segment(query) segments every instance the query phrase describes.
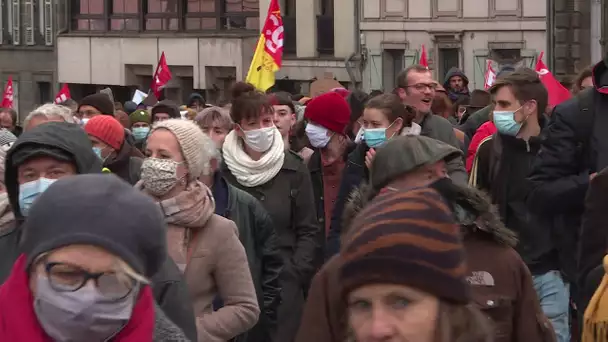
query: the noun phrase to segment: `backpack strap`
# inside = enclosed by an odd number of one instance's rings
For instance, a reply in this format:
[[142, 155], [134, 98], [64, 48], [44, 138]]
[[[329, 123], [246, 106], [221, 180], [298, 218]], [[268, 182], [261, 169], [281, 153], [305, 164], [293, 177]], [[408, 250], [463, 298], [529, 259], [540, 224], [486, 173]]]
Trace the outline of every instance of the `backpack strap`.
[[471, 171], [469, 178], [468, 185], [472, 187], [477, 188], [478, 182], [478, 178], [479, 156], [479, 151], [482, 145], [483, 145], [487, 142], [492, 140], [493, 136], [494, 135], [490, 135], [482, 140], [478, 146], [475, 155]]

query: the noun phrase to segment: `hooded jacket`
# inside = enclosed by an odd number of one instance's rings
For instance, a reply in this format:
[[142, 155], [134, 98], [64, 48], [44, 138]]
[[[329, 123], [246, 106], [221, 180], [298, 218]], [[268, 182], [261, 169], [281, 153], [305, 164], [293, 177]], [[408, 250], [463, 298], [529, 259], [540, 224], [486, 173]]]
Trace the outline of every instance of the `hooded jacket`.
[[[517, 242], [515, 235], [504, 227], [489, 201], [480, 191], [443, 180], [430, 185], [437, 190], [450, 202], [458, 221], [461, 222], [468, 265], [468, 282], [472, 285], [473, 303], [495, 323], [495, 341], [500, 342], [523, 341], [537, 342], [556, 341], [551, 325], [541, 310], [533, 285], [531, 274], [513, 247]], [[341, 263], [339, 255], [335, 255], [325, 264], [313, 279], [296, 342], [338, 342], [345, 341], [347, 336], [346, 321], [346, 304], [341, 300], [338, 272]], [[368, 185], [363, 185], [351, 193], [343, 218], [343, 225], [348, 226], [367, 202]], [[478, 215], [469, 213], [478, 211]]]
[[73, 159], [78, 174], [93, 173], [100, 173], [102, 168], [101, 161], [92, 150], [92, 146], [86, 134], [79, 125], [62, 122], [48, 122], [23, 133], [7, 153], [5, 161], [5, 183], [10, 204], [16, 218], [14, 228], [5, 230], [0, 237], [0, 283], [4, 282], [10, 273], [11, 267], [19, 255], [18, 248], [21, 232], [18, 228], [24, 219], [19, 207], [18, 165], [13, 162], [15, 153], [29, 147], [45, 147], [54, 148], [62, 151]]
[[138, 157], [132, 156], [133, 152], [136, 148], [127, 141], [125, 140], [122, 145], [120, 150], [116, 154], [107, 160], [104, 164], [111, 172], [132, 185], [135, 185], [140, 179], [140, 171], [143, 159]]
[[[446, 90], [449, 98], [453, 101], [457, 100], [459, 96], [463, 95], [468, 96], [470, 95], [468, 87], [469, 82], [468, 78], [462, 70], [456, 67], [452, 67], [446, 74], [445, 79], [443, 86]], [[460, 76], [463, 80], [463, 89], [459, 91], [454, 90], [450, 86], [450, 79], [456, 76]]]

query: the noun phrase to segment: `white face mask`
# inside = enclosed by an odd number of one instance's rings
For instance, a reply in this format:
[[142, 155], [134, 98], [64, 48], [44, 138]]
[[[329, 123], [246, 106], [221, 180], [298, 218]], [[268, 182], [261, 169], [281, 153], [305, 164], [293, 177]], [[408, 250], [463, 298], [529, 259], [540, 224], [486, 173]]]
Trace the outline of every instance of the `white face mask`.
[[312, 146], [316, 148], [325, 148], [331, 140], [331, 135], [328, 135], [328, 130], [321, 126], [311, 123], [307, 123], [305, 130], [306, 134]]
[[268, 151], [272, 145], [274, 141], [276, 127], [274, 126], [269, 127], [257, 129], [246, 131], [241, 128], [244, 134], [244, 140], [247, 145], [254, 151], [262, 153]]

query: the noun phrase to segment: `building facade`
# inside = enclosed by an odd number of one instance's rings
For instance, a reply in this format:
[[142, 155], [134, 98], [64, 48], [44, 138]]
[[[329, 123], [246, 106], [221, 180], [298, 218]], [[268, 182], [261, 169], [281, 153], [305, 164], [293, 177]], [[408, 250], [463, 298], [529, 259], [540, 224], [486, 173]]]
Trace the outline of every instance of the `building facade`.
[[395, 75], [403, 68], [416, 62], [421, 46], [424, 44], [428, 52], [430, 67], [433, 71], [437, 80], [443, 83], [446, 72], [452, 67], [460, 67], [470, 79], [470, 88], [483, 88], [487, 59], [494, 61], [493, 66], [495, 70], [506, 64], [518, 66], [523, 65], [533, 67], [540, 52], [546, 50], [547, 6], [546, 2], [534, 0], [366, 0], [362, 4], [362, 18], [360, 25], [363, 56], [363, 81], [364, 89], [369, 90], [379, 89], [389, 91], [395, 87]]
[[14, 108], [19, 114], [21, 120], [36, 106], [52, 101], [57, 88], [56, 57], [54, 48], [56, 33], [64, 28], [65, 20], [66, 1], [48, 0], [0, 0], [0, 61], [0, 76], [3, 88], [9, 76], [13, 78], [14, 96]]
[[[72, 0], [69, 7], [70, 23], [68, 31], [59, 35], [57, 39], [58, 73], [59, 82], [69, 83], [75, 99], [110, 86], [117, 100], [126, 101], [137, 88], [144, 91], [149, 89], [154, 69], [162, 52], [166, 55], [167, 62], [174, 76], [165, 93], [167, 97], [183, 103], [192, 91], [202, 93], [210, 103], [227, 98], [231, 84], [245, 78], [270, 1], [265, 0]], [[282, 0], [281, 5], [285, 23], [285, 55], [282, 69], [277, 75], [277, 87], [296, 92], [304, 91], [311, 81], [327, 72], [332, 72], [339, 81], [350, 82], [344, 59], [355, 50], [355, 7], [352, 0]], [[334, 5], [352, 9], [352, 16], [334, 16]], [[333, 39], [334, 35], [347, 38]]]

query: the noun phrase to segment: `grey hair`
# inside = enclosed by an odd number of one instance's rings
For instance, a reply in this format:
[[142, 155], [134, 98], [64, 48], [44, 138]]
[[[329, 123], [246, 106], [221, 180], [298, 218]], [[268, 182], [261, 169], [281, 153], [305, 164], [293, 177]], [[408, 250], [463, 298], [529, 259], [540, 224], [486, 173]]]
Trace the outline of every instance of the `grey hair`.
[[51, 119], [52, 118], [60, 118], [69, 123], [75, 123], [71, 110], [68, 107], [49, 103], [50, 104], [45, 104], [35, 109], [27, 115], [23, 123], [23, 127], [26, 127], [33, 118], [41, 116]]
[[204, 135], [203, 142], [201, 147], [204, 153], [204, 155], [208, 156], [207, 161], [204, 166], [202, 176], [206, 176], [210, 175], [211, 171], [211, 161], [217, 161], [219, 165], [222, 160], [222, 156], [220, 151], [217, 147], [215, 143], [207, 134], [202, 134]]

